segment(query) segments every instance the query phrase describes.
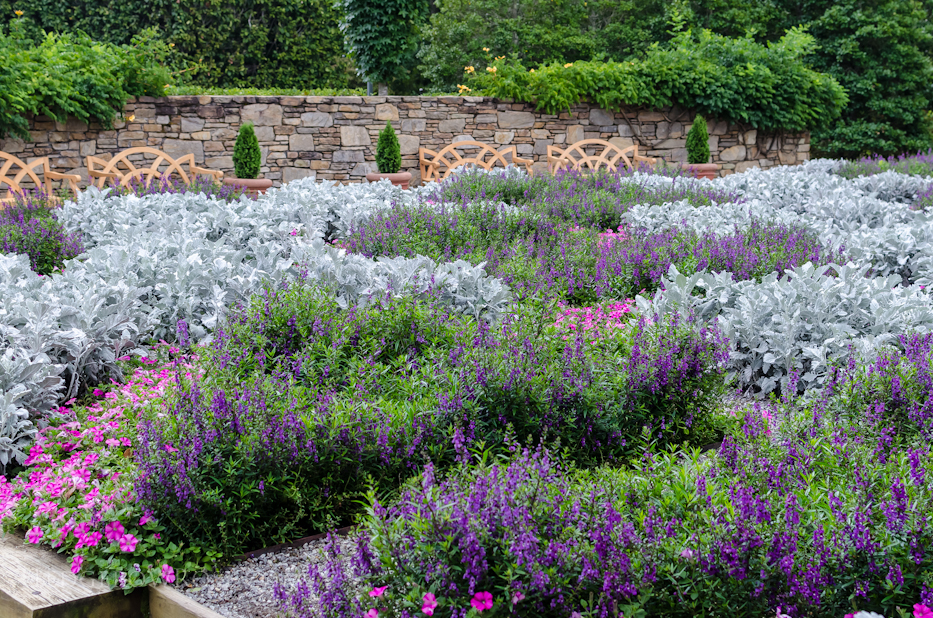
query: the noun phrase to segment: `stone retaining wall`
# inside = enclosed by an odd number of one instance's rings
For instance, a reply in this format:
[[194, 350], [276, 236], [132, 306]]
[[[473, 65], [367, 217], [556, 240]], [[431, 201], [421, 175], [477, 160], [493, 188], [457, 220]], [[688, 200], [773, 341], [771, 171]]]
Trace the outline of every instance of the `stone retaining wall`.
[[[572, 143], [583, 139], [602, 138], [624, 146], [639, 142], [641, 152], [676, 163], [686, 161], [685, 138], [693, 115], [677, 109], [647, 110], [628, 109], [613, 113], [585, 104], [575, 106], [570, 114], [546, 115], [525, 104], [480, 97], [301, 97], [191, 96], [158, 98], [142, 97], [127, 102], [124, 118], [111, 130], [73, 120], [61, 124], [42, 117], [30, 119], [32, 142], [14, 139], [0, 140], [0, 149], [26, 159], [50, 155], [53, 169], [86, 175], [85, 155], [104, 157], [127, 148], [143, 145], [162, 149], [174, 156], [193, 152], [198, 163], [233, 175], [232, 153], [237, 130], [241, 122], [253, 121], [263, 154], [262, 175], [278, 184], [303, 177], [358, 182], [375, 169], [375, 150], [378, 132], [391, 120], [401, 143], [404, 168], [412, 172], [416, 185], [420, 180], [418, 152], [420, 145], [436, 150], [453, 141], [470, 138], [491, 144], [516, 145], [520, 156], [534, 159], [537, 170], [546, 166], [547, 145]], [[709, 143], [713, 162], [720, 164], [722, 175], [757, 167], [800, 163], [809, 157], [809, 133], [766, 135], [753, 129], [709, 119]]]

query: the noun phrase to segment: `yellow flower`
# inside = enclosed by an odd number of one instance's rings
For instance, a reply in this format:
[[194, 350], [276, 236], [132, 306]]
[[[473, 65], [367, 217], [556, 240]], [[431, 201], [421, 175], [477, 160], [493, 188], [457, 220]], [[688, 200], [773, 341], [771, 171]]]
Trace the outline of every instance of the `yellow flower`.
[[170, 43], [169, 45], [170, 47], [174, 47], [175, 45], [174, 43]]
[[459, 93], [462, 94], [465, 92], [471, 92], [470, 88], [464, 85], [458, 85]]
[[23, 11], [19, 10], [15, 10], [17, 11], [14, 11], [15, 15], [18, 17], [22, 16], [24, 14]]
[[128, 116], [126, 120], [129, 122], [131, 122], [135, 120], [135, 114], [130, 114], [132, 115]]
[[482, 48], [484, 52], [488, 52], [490, 51], [489, 48], [485, 47]]
[[492, 73], [496, 73], [497, 69], [497, 68], [493, 66], [494, 67], [487, 67], [486, 69], [487, 71]]
[[530, 72], [533, 72], [531, 73], [535, 72], [535, 69], [531, 68], [533, 69], [530, 69]]
[[170, 86], [171, 85], [167, 84], [163, 87], [166, 89], [170, 88]]
[[465, 66], [465, 71], [470, 74], [474, 74], [475, 72], [475, 68], [472, 66], [467, 66], [466, 68]]
[[496, 60], [501, 60], [505, 58], [504, 54], [503, 56], [496, 57]]
[[564, 65], [564, 68], [568, 68], [572, 67], [573, 63], [568, 63]]

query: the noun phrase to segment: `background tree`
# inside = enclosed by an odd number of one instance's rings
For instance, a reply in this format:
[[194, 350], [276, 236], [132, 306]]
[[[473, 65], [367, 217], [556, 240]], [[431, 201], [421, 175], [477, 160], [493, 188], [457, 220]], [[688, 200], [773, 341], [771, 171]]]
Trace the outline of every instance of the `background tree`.
[[367, 80], [379, 84], [379, 95], [387, 94], [387, 82], [405, 79], [415, 65], [415, 56], [419, 44], [422, 25], [428, 14], [429, 0], [341, 0], [344, 16], [343, 28], [347, 42], [360, 73]]
[[488, 48], [494, 56], [518, 57], [527, 67], [549, 62], [575, 62], [579, 60], [623, 60], [634, 54], [641, 54], [650, 43], [664, 38], [668, 16], [664, 0], [435, 0], [438, 11], [432, 14], [425, 30], [418, 56], [422, 63], [417, 67], [433, 90], [454, 91], [463, 78], [463, 67], [484, 63], [487, 55], [483, 48]]
[[929, 113], [933, 106], [933, 26], [930, 21], [933, 5], [929, 0], [755, 0], [739, 4], [727, 0], [695, 0], [684, 6], [691, 24], [731, 36], [741, 36], [744, 31], [753, 31], [759, 40], [774, 40], [790, 27], [806, 25], [819, 44], [807, 59], [814, 69], [834, 76], [848, 91], [849, 101], [841, 119], [831, 127], [815, 131], [812, 136], [815, 155], [836, 157], [854, 157], [871, 153], [889, 155], [929, 148], [933, 143]]

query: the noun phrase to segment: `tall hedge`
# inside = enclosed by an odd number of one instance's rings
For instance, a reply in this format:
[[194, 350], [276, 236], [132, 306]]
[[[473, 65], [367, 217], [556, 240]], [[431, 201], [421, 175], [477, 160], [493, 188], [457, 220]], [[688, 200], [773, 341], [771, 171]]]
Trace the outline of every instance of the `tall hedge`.
[[96, 39], [119, 44], [129, 43], [132, 37], [145, 28], [155, 27], [176, 52], [177, 70], [198, 66], [180, 75], [182, 79], [205, 86], [221, 87], [293, 88], [346, 87], [349, 74], [339, 22], [341, 12], [332, 0], [150, 0], [144, 2], [127, 2], [123, 0], [0, 0], [0, 19], [12, 18], [16, 10], [22, 10], [35, 35], [41, 30], [52, 32], [84, 31]]

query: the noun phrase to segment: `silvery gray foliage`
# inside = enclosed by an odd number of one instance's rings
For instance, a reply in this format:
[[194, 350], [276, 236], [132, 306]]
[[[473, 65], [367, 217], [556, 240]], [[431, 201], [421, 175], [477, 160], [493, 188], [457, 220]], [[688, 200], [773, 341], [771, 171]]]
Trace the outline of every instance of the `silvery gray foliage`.
[[39, 278], [30, 270], [26, 256], [0, 256], [0, 350], [23, 348], [34, 358], [47, 356], [51, 365], [60, 366], [65, 382], [62, 398], [67, 399], [74, 396], [83, 381], [97, 382], [121, 378], [115, 359], [131, 349], [143, 326], [149, 323], [148, 317], [142, 313], [138, 289], [123, 279], [107, 280], [90, 270], [91, 261], [71, 261], [63, 274]]
[[8, 348], [0, 353], [0, 391], [12, 392], [14, 387], [21, 387], [26, 390], [18, 403], [29, 412], [31, 417], [41, 421], [49, 415], [59, 399], [65, 383], [60, 375], [64, 367], [53, 363], [47, 355], [40, 353], [34, 354], [22, 348]]
[[733, 233], [736, 227], [743, 229], [748, 227], [753, 219], [759, 219], [787, 224], [800, 224], [800, 215], [786, 210], [775, 210], [759, 201], [753, 200], [743, 203], [730, 202], [719, 204], [715, 203], [699, 209], [685, 200], [657, 205], [635, 205], [623, 215], [623, 220], [628, 226], [654, 233], [676, 226], [699, 233], [709, 231], [721, 235]]
[[803, 225], [817, 234], [824, 245], [831, 248], [845, 247], [847, 258], [857, 263], [871, 263], [876, 276], [899, 275], [905, 284], [929, 281], [933, 273], [933, 215], [911, 210], [909, 203], [930, 181], [892, 172], [851, 180], [830, 173], [836, 163], [824, 160], [796, 167], [775, 168], [767, 171], [757, 170], [716, 180], [716, 184], [746, 197], [743, 203], [716, 204], [698, 209], [685, 201], [650, 206], [638, 204], [623, 215], [629, 226], [652, 233], [677, 225], [698, 232], [731, 233], [736, 227], [745, 228], [755, 219], [790, 225]]
[[304, 276], [320, 282], [333, 293], [343, 306], [361, 301], [373, 295], [391, 294], [397, 296], [403, 294], [421, 294], [431, 290], [442, 300], [473, 316], [494, 319], [498, 317], [511, 299], [510, 289], [498, 279], [487, 276], [481, 264], [474, 266], [463, 260], [437, 265], [433, 260], [423, 256], [412, 258], [379, 258], [374, 260], [336, 248], [318, 239], [298, 246], [294, 257], [302, 266]]
[[35, 425], [30, 421], [28, 411], [17, 402], [27, 394], [26, 388], [22, 386], [15, 386], [10, 392], [0, 388], [0, 473], [4, 472], [7, 465], [13, 461], [21, 465], [25, 460], [27, 455], [26, 450], [37, 432]]
[[[807, 389], [821, 384], [831, 364], [841, 362], [853, 353], [865, 354], [881, 346], [896, 343], [900, 333], [933, 331], [933, 307], [927, 294], [917, 286], [901, 287], [899, 277], [868, 277], [871, 265], [833, 265], [817, 269], [808, 263], [779, 277], [773, 273], [758, 283], [754, 281], [734, 281], [730, 273], [697, 273], [687, 278], [673, 266], [664, 280], [664, 289], [657, 292], [652, 300], [636, 298], [639, 308], [667, 313], [677, 310], [690, 310], [707, 319], [717, 318], [730, 342], [730, 372], [744, 390], [762, 396], [773, 391], [779, 386], [786, 389], [791, 373], [799, 373], [798, 389]], [[837, 276], [822, 275], [831, 267]]]

